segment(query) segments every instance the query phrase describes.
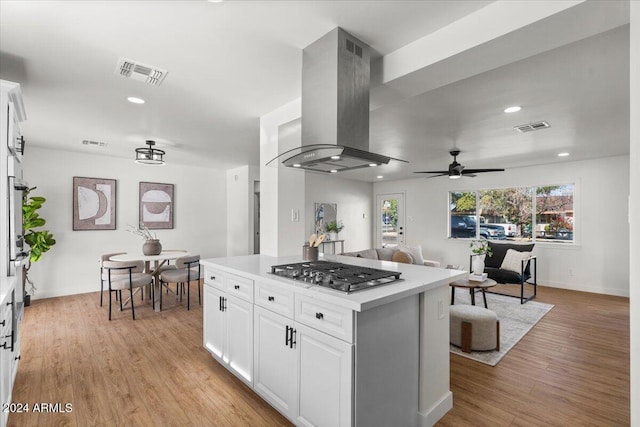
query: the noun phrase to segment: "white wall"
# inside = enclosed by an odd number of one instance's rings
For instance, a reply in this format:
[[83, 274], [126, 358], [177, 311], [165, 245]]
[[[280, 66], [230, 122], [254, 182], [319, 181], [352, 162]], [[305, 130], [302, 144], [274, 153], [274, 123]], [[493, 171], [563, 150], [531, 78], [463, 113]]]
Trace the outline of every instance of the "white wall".
[[631, 34], [630, 57], [631, 70], [630, 75], [631, 90], [630, 100], [630, 163], [631, 167], [630, 178], [630, 207], [629, 211], [630, 235], [630, 252], [629, 256], [630, 264], [629, 276], [631, 280], [630, 287], [630, 323], [631, 373], [631, 426], [640, 426], [640, 265], [638, 261], [640, 257], [640, 153], [640, 105], [640, 2], [631, 2]]
[[[98, 291], [99, 287], [98, 259], [101, 254], [120, 251], [141, 252], [142, 241], [140, 237], [126, 231], [129, 225], [138, 225], [138, 203], [139, 181], [174, 183], [174, 230], [154, 230], [165, 249], [186, 249], [203, 257], [224, 256], [226, 252], [226, 177], [224, 172], [190, 166], [168, 164], [162, 167], [139, 165], [132, 160], [111, 157], [29, 147], [24, 157], [24, 176], [31, 186], [37, 187], [33, 194], [46, 197], [47, 201], [41, 210], [41, 216], [47, 220], [46, 228], [54, 234], [57, 244], [29, 271], [37, 289], [34, 298], [40, 298]], [[72, 180], [73, 176], [117, 179], [117, 230], [72, 231]]]
[[[315, 203], [337, 203], [337, 220], [342, 220], [345, 228], [340, 232], [339, 237], [344, 240], [344, 248], [345, 252], [367, 249], [372, 247], [372, 213], [373, 203], [372, 194], [373, 184], [365, 182], [344, 179], [331, 175], [323, 175], [306, 172], [305, 202], [305, 215], [306, 237], [314, 232], [315, 224], [314, 219]], [[339, 252], [340, 245], [335, 249]]]
[[[513, 169], [500, 173], [489, 174], [452, 181], [445, 177], [428, 179], [424, 178], [373, 184], [375, 194], [402, 191], [406, 191], [406, 237], [408, 245], [422, 244], [424, 258], [440, 261], [443, 265], [457, 264], [467, 269], [469, 261], [469, 239], [447, 239], [448, 194], [449, 190], [470, 190], [552, 184], [575, 183], [576, 237], [577, 244], [570, 246], [537, 242], [535, 251], [538, 256], [539, 283], [550, 286], [600, 293], [629, 296], [629, 234], [627, 218], [627, 197], [629, 189], [629, 156], [621, 156], [601, 159]], [[571, 268], [573, 275], [568, 275]]]
[[254, 181], [259, 181], [259, 168], [255, 166], [246, 166], [227, 170], [227, 178], [226, 182], [227, 190], [227, 256], [231, 256], [253, 254], [253, 246], [254, 224], [253, 218], [254, 212]]
[[[285, 144], [295, 144], [295, 138], [282, 138], [281, 131], [281, 126], [300, 118], [301, 110], [300, 98], [265, 115], [260, 118], [260, 183], [261, 189], [260, 246], [262, 254], [276, 256], [297, 255], [301, 254], [301, 245], [305, 238], [304, 214], [305, 204], [305, 172], [287, 168], [263, 166], [283, 151], [292, 147]], [[292, 221], [292, 211], [298, 212], [298, 221]]]

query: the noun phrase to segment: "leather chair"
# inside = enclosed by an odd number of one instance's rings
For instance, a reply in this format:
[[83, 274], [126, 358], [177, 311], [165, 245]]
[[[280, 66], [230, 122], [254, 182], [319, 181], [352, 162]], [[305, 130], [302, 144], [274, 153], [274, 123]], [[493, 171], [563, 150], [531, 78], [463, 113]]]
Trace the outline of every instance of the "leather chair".
[[[500, 243], [489, 241], [489, 245], [493, 255], [485, 258], [485, 265], [484, 272], [488, 274], [488, 278], [495, 280], [498, 284], [515, 284], [520, 286], [520, 297], [509, 294], [501, 293], [489, 288], [486, 292], [515, 297], [520, 298], [521, 304], [535, 298], [537, 294], [537, 257], [533, 255], [527, 257], [521, 260], [519, 266], [518, 271], [510, 270], [501, 268], [508, 250], [512, 249], [519, 252], [525, 252], [532, 253], [535, 243], [524, 244], [516, 243]], [[525, 284], [533, 285], [533, 293], [525, 298], [524, 289]]]
[[190, 311], [190, 285], [192, 281], [197, 281], [199, 305], [201, 303], [201, 299], [200, 278], [201, 276], [200, 255], [193, 255], [177, 258], [175, 262], [175, 269], [166, 270], [161, 272], [160, 277], [160, 310], [162, 310], [162, 286], [168, 286], [169, 283], [178, 283], [177, 290], [182, 301], [185, 284], [187, 288], [187, 307]]
[[[133, 289], [152, 284], [153, 278], [152, 274], [143, 273], [144, 269], [144, 261], [119, 262], [117, 261], [103, 261], [103, 268], [106, 273], [109, 295], [109, 320], [111, 320], [112, 314], [111, 294], [114, 292], [119, 296], [120, 305], [120, 309], [123, 310], [122, 295], [122, 289], [129, 289], [130, 293], [130, 300], [133, 320], [135, 320], [134, 295]], [[151, 285], [152, 293], [152, 304], [154, 304], [153, 287]]]

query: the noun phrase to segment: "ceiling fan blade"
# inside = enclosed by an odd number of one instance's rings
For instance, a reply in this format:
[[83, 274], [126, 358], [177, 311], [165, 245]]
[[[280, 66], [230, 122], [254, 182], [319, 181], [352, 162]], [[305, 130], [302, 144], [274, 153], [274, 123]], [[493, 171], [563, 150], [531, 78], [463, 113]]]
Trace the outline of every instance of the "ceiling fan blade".
[[449, 171], [417, 171], [412, 173], [423, 173], [436, 174], [440, 174], [444, 175], [444, 174], [448, 175], [449, 173]]
[[464, 174], [470, 174], [488, 172], [494, 172], [505, 171], [505, 169], [499, 168], [490, 168], [486, 169], [465, 169], [461, 172]]
[[449, 176], [449, 173], [447, 172], [443, 172], [445, 173], [442, 173], [426, 177], [424, 178], [431, 178], [445, 176]]

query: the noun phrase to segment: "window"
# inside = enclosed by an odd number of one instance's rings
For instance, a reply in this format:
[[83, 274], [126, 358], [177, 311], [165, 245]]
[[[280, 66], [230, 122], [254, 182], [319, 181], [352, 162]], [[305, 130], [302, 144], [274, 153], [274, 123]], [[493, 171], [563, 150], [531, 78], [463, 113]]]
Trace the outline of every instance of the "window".
[[574, 242], [574, 184], [532, 187], [520, 187], [449, 193], [449, 238], [483, 238], [493, 240], [518, 240], [569, 243]]

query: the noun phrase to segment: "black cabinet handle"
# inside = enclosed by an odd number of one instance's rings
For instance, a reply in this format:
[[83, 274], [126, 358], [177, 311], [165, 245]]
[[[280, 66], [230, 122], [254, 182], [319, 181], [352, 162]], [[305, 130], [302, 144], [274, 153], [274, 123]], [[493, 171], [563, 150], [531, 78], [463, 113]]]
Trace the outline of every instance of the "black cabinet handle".
[[288, 346], [289, 344], [289, 340], [290, 340], [289, 336], [289, 332], [291, 328], [287, 325], [286, 325], [285, 342], [285, 346]]
[[223, 298], [221, 295], [219, 298], [219, 311], [223, 311]]
[[292, 328], [291, 329], [291, 333], [290, 348], [294, 348], [295, 344], [297, 343], [295, 338], [296, 334], [296, 330]]
[[2, 320], [1, 323], [0, 327], [1, 326], [5, 326], [6, 322], [6, 320]]
[[315, 315], [316, 318], [322, 320], [324, 316], [322, 312], [317, 312]]
[[20, 360], [21, 358], [21, 356], [19, 355], [15, 357], [15, 360]]
[[210, 276], [211, 281], [212, 280], [216, 280], [216, 277], [214, 276]]
[[272, 296], [268, 296], [268, 301], [274, 301], [275, 298]]
[[234, 285], [234, 289], [237, 290], [241, 289], [240, 288], [240, 286], [238, 285]]
[[7, 349], [7, 342], [3, 343], [1, 346], [0, 344], [0, 348]]

